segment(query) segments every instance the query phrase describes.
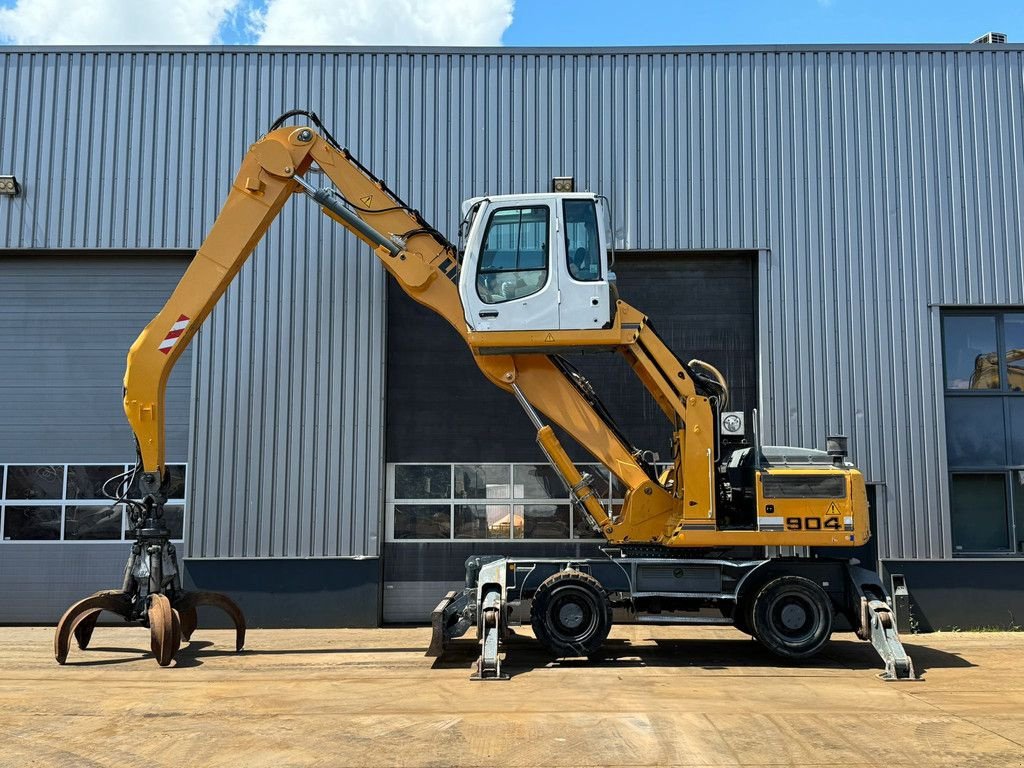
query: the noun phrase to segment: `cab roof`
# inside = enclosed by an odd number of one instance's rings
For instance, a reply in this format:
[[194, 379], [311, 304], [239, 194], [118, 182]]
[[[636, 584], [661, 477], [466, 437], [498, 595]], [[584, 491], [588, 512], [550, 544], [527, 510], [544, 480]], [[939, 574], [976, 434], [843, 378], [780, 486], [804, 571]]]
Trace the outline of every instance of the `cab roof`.
[[598, 194], [591, 192], [579, 192], [565, 193], [546, 192], [542, 193], [533, 193], [477, 196], [463, 201], [461, 208], [463, 219], [476, 204], [486, 201], [493, 204], [516, 203], [521, 202], [525, 203], [547, 201], [554, 199], [576, 199], [597, 200]]

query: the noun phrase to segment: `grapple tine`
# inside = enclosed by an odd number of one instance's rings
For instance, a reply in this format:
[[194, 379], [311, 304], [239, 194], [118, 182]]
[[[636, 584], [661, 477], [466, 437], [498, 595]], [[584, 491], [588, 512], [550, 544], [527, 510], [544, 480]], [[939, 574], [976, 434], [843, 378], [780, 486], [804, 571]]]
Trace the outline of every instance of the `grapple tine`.
[[175, 655], [180, 648], [182, 637], [182, 632], [180, 620], [180, 614], [172, 608], [171, 610], [172, 618], [172, 643]]
[[157, 593], [150, 595], [150, 602], [147, 614], [150, 626], [151, 638], [151, 649], [158, 663], [162, 667], [168, 666], [171, 662], [180, 645], [181, 632], [178, 614], [171, 607], [170, 600], [164, 595]]
[[87, 649], [102, 609], [94, 609], [80, 616], [76, 623], [73, 632], [79, 649], [83, 650]]
[[246, 627], [244, 615], [238, 605], [224, 594], [213, 592], [188, 592], [177, 601], [175, 606], [179, 612], [190, 610], [194, 612], [196, 608], [205, 605], [220, 608], [232, 619], [236, 629], [236, 652], [240, 652], [244, 646]]
[[70, 640], [80, 622], [88, 620], [92, 623], [87, 632], [83, 629], [86, 645], [81, 645], [82, 638], [77, 636], [80, 646], [84, 648], [87, 644], [100, 612], [105, 610], [129, 618], [131, 609], [129, 597], [121, 590], [101, 591], [74, 604], [66, 611], [57, 624], [54, 639], [54, 653], [56, 661], [60, 664], [65, 664], [70, 647]]
[[197, 627], [198, 621], [196, 608], [180, 605], [176, 608], [180, 618], [182, 639], [188, 642]]

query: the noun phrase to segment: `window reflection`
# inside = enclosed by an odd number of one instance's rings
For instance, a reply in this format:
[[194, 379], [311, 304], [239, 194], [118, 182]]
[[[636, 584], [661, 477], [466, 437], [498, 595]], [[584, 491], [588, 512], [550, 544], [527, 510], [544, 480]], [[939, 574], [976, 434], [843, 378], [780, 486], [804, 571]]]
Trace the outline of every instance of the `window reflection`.
[[511, 537], [511, 531], [515, 524], [511, 505], [455, 505], [455, 538], [488, 539], [507, 539]]
[[514, 470], [513, 497], [518, 498], [536, 499], [553, 498], [562, 498], [567, 496], [567, 491], [560, 477], [550, 465], [515, 465]]
[[455, 481], [455, 498], [476, 499], [507, 499], [510, 495], [510, 470], [507, 464], [500, 465], [455, 465], [454, 471]]
[[[600, 541], [603, 537], [584, 511], [572, 508], [569, 493], [557, 472], [548, 464], [508, 464], [482, 463], [445, 465], [391, 465], [393, 484], [388, 497], [392, 501], [388, 506], [393, 539], [527, 540], [531, 539]], [[601, 464], [577, 464], [578, 469], [591, 475], [593, 489], [602, 506], [615, 516], [621, 512], [623, 487]], [[420, 493], [437, 493], [437, 501], [427, 501]], [[442, 497], [441, 491], [449, 489], [452, 495]], [[401, 496], [402, 489], [415, 496]]]
[[64, 465], [9, 465], [7, 469], [6, 500], [61, 500], [64, 496]]
[[122, 537], [123, 517], [121, 506], [78, 505], [65, 507], [65, 539], [72, 540], [117, 540]]
[[394, 508], [394, 539], [450, 539], [451, 527], [451, 508], [447, 505], [432, 505], [396, 504]]
[[996, 316], [946, 315], [943, 320], [943, 331], [945, 354], [945, 373], [947, 389], [999, 389], [1001, 385], [999, 362], [997, 351]]
[[61, 506], [6, 506], [4, 512], [4, 525], [3, 536], [4, 540], [59, 540], [61, 524]]
[[569, 505], [539, 504], [515, 505], [515, 513], [521, 524], [516, 527], [515, 538], [532, 539], [566, 539], [570, 537], [569, 511]]
[[[106, 482], [115, 476], [122, 474], [125, 470], [125, 465], [68, 465], [67, 494], [67, 499], [104, 499], [103, 487]], [[110, 489], [114, 489], [113, 482]]]
[[445, 499], [451, 497], [451, 465], [396, 465], [395, 470], [395, 498], [410, 499]]

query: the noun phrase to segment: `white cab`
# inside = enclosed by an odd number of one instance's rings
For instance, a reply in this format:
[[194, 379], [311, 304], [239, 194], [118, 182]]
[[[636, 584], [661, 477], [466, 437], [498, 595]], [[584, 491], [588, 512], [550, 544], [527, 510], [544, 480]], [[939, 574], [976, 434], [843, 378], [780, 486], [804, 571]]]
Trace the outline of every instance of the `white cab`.
[[612, 318], [611, 253], [606, 227], [607, 215], [602, 199], [590, 193], [567, 193], [500, 196], [467, 200], [462, 209], [469, 229], [460, 277], [460, 294], [468, 326], [475, 331], [559, 330], [602, 329]]

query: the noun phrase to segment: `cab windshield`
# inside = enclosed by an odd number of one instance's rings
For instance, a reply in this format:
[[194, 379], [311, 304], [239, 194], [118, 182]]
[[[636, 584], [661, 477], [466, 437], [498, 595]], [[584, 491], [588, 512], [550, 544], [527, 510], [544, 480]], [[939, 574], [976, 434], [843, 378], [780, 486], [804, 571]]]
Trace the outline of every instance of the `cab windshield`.
[[498, 209], [492, 213], [483, 238], [477, 274], [477, 293], [485, 303], [492, 304], [523, 298], [539, 291], [547, 283], [548, 269], [548, 236], [549, 213], [547, 205]]

